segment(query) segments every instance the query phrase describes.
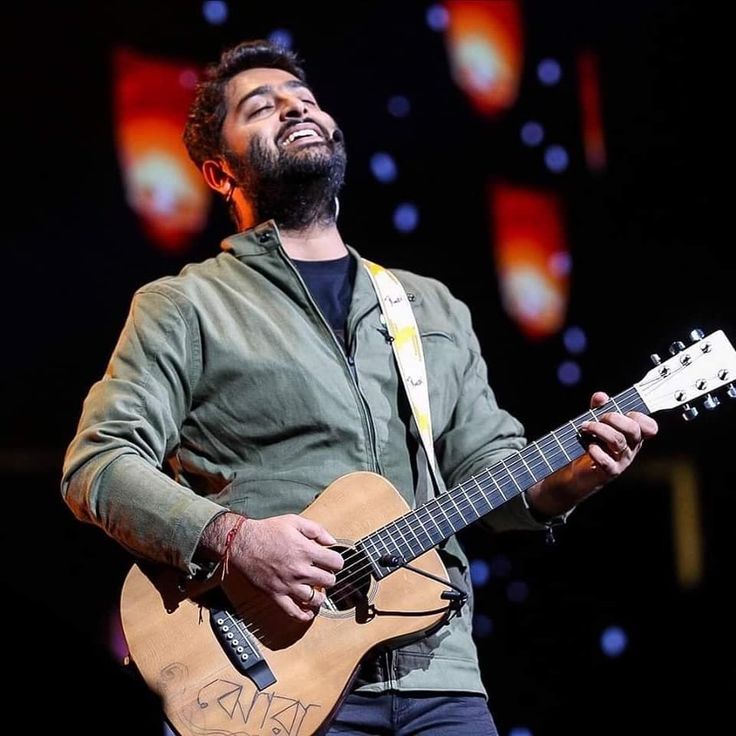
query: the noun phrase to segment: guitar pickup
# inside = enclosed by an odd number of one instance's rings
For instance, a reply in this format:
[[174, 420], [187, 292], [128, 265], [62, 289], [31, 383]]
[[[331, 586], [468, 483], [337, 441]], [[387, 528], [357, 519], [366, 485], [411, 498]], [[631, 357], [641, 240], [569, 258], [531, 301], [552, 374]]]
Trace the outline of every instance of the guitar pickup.
[[275, 683], [276, 679], [271, 669], [257, 647], [248, 635], [245, 624], [226, 609], [210, 609], [210, 621], [214, 634], [222, 648], [238, 671], [249, 678], [255, 684], [259, 691]]

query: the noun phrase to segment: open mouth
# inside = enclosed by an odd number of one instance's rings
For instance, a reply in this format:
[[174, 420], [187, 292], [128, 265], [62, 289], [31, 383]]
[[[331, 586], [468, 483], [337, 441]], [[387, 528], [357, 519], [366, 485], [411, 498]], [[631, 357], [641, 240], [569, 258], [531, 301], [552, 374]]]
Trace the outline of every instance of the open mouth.
[[324, 142], [324, 137], [320, 131], [314, 127], [297, 127], [279, 140], [279, 146], [285, 148], [297, 144], [316, 142]]

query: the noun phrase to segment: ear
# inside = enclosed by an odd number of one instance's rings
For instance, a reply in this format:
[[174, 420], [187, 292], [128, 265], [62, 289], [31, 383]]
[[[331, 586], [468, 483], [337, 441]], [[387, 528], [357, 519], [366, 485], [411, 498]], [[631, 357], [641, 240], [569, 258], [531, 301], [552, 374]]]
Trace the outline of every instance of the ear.
[[233, 190], [235, 186], [235, 182], [231, 174], [226, 171], [222, 163], [218, 161], [210, 159], [205, 161], [202, 165], [201, 169], [206, 183], [214, 190], [227, 198], [232, 195]]

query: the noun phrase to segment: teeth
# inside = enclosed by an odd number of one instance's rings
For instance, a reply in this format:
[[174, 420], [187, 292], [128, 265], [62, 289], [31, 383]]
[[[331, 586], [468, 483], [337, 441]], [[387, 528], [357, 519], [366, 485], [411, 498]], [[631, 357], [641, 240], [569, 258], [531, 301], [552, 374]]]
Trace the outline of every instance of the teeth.
[[287, 146], [295, 140], [299, 138], [306, 137], [314, 137], [318, 136], [317, 132], [311, 129], [304, 129], [293, 132], [285, 139], [282, 144], [283, 146]]

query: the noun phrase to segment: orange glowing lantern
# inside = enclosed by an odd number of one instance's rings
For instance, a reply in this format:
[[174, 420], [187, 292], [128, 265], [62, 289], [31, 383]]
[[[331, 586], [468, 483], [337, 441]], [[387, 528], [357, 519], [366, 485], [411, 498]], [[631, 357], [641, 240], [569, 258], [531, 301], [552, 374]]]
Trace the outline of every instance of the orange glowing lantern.
[[518, 0], [494, 0], [485, 2], [456, 0], [445, 3], [449, 15], [446, 33], [446, 40], [453, 78], [479, 113], [490, 116], [511, 107], [517, 99], [523, 63], [523, 38], [520, 6]]
[[490, 211], [492, 215], [495, 259], [504, 308], [527, 336], [537, 339], [551, 335], [558, 331], [563, 325], [569, 299], [569, 281], [570, 259], [563, 220], [561, 203], [557, 194], [506, 184], [495, 183], [489, 187]]
[[117, 50], [115, 57], [115, 118], [117, 147], [128, 203], [137, 214], [147, 235], [157, 246], [166, 251], [180, 251], [189, 246], [193, 238], [205, 225], [211, 201], [210, 191], [188, 155], [182, 141], [182, 131], [197, 80], [197, 72], [188, 65], [145, 57], [129, 50]]
[[582, 121], [583, 141], [586, 161], [590, 170], [603, 170], [606, 165], [606, 154], [601, 105], [601, 100], [597, 57], [592, 51], [584, 51], [578, 55], [578, 79]]

